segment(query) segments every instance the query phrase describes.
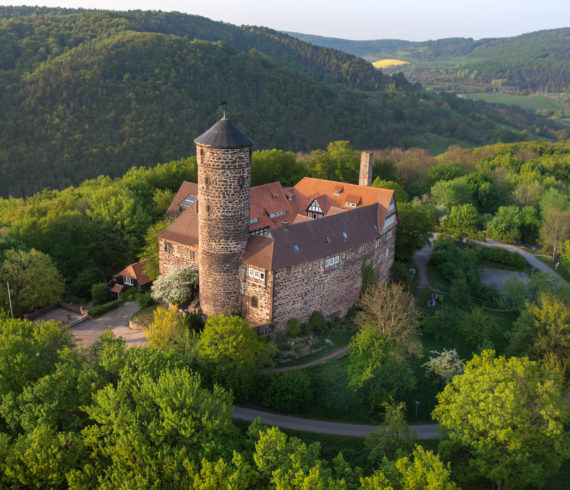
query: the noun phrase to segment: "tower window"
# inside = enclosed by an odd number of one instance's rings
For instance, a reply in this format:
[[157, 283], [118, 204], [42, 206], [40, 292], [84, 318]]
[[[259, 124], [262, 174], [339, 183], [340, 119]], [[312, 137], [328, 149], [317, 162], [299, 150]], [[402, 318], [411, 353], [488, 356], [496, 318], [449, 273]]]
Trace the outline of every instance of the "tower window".
[[258, 298], [254, 296], [252, 297], [251, 298], [251, 306], [254, 308], [258, 308]]
[[210, 181], [209, 182], [209, 177], [205, 177], [205, 185], [208, 186]]
[[243, 176], [239, 176], [238, 179], [238, 185], [240, 189], [243, 189], [245, 182], [245, 178]]

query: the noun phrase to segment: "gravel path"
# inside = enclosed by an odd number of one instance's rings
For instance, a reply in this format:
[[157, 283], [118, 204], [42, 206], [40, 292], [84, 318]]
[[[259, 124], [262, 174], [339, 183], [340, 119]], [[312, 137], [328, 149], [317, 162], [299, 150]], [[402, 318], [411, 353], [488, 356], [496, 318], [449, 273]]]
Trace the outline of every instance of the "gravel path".
[[[234, 409], [232, 418], [239, 420], [250, 422], [256, 418], [261, 417], [263, 424], [278, 427], [284, 429], [323, 434], [349, 437], [362, 438], [381, 427], [376, 425], [366, 425], [330, 422], [286, 415], [242, 407], [234, 405]], [[417, 438], [422, 440], [429, 439], [440, 439], [439, 426], [436, 424], [425, 424], [423, 425], [409, 425], [410, 429], [416, 434]]]
[[76, 338], [76, 343], [81, 346], [85, 346], [93, 344], [105, 330], [112, 330], [116, 336], [124, 338], [128, 347], [139, 345], [148, 345], [148, 342], [142, 331], [131, 330], [128, 326], [130, 318], [139, 308], [136, 302], [128, 302], [109, 312], [97, 318], [89, 319], [72, 328], [72, 332]]
[[344, 346], [323, 357], [307, 363], [303, 364], [278, 368], [274, 370], [275, 373], [279, 373], [291, 370], [296, 370], [305, 369], [317, 365], [321, 364], [332, 359], [340, 358], [346, 355], [348, 347]]

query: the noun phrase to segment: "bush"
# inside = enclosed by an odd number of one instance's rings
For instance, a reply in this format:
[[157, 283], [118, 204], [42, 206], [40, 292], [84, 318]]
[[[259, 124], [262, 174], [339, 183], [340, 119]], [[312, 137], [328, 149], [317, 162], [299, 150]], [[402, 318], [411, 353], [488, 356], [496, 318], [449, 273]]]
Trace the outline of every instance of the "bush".
[[391, 276], [391, 280], [394, 282], [407, 282], [408, 278], [408, 272], [409, 268], [408, 265], [402, 262], [394, 261], [390, 270]]
[[186, 317], [186, 323], [188, 328], [193, 331], [199, 333], [204, 329], [205, 323], [201, 315], [197, 312], [190, 312]]
[[125, 302], [122, 298], [107, 303], [105, 304], [94, 307], [89, 313], [91, 317], [96, 317], [106, 313], [116, 308]]
[[106, 283], [102, 283], [92, 284], [91, 290], [91, 294], [93, 301], [95, 305], [100, 305], [106, 302], [109, 296], [109, 289]]
[[287, 334], [292, 338], [298, 337], [300, 336], [302, 332], [302, 328], [301, 324], [299, 320], [295, 318], [292, 318], [287, 321]]
[[287, 412], [297, 412], [307, 407], [312, 399], [311, 381], [309, 376], [301, 370], [290, 370], [279, 375], [275, 375], [269, 384], [262, 397], [262, 402], [264, 406], [277, 410]]
[[518, 269], [525, 269], [528, 265], [527, 261], [518, 253], [497, 247], [485, 248], [481, 247], [480, 256], [483, 260], [504, 265]]
[[143, 293], [139, 295], [136, 299], [137, 303], [141, 308], [145, 308], [149, 306], [151, 304], [152, 300], [149, 292], [145, 293]]
[[311, 326], [309, 323], [305, 322], [301, 324], [301, 333], [303, 336], [307, 336], [310, 335], [311, 331]]
[[309, 324], [312, 331], [318, 334], [326, 333], [327, 329], [327, 323], [323, 315], [320, 311], [314, 311], [311, 315], [309, 319]]

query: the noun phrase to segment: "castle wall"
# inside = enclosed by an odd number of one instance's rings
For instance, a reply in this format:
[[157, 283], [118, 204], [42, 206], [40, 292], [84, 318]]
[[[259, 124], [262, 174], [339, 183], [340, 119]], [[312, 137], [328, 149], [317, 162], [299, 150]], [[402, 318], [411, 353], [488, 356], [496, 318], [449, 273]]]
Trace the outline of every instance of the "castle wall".
[[241, 311], [241, 291], [238, 273], [240, 265], [240, 258], [246, 246], [249, 234], [251, 163], [251, 147], [220, 149], [197, 145], [198, 179], [198, 195], [199, 263], [199, 278], [200, 304], [203, 312], [208, 316]]
[[161, 275], [169, 273], [173, 267], [183, 268], [191, 265], [197, 268], [197, 249], [189, 246], [159, 238], [158, 241], [159, 271]]
[[364, 260], [372, 263], [379, 283], [389, 281], [389, 272], [394, 259], [395, 237], [395, 230], [391, 229], [374, 241], [367, 243], [360, 247], [339, 254], [339, 263], [325, 268], [326, 257], [319, 260], [275, 271], [273, 293], [273, 321], [278, 328], [282, 328], [290, 318], [296, 318], [303, 322], [307, 321], [313, 311], [321, 311], [325, 317], [344, 316], [350, 307], [358, 301], [362, 285], [361, 268]]
[[[274, 287], [273, 289], [274, 276], [272, 272], [250, 265], [245, 265], [240, 271], [240, 276], [242, 291], [242, 298], [241, 313], [251, 324], [266, 324], [272, 321], [273, 301], [273, 297]], [[249, 269], [253, 269], [263, 273], [264, 277], [263, 279], [254, 278], [249, 275]]]

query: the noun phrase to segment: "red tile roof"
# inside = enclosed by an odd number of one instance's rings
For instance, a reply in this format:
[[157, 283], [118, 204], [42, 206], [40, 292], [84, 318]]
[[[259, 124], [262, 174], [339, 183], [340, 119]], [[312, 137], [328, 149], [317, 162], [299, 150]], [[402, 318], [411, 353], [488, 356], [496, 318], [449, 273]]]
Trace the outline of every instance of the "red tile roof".
[[122, 292], [124, 288], [124, 286], [120, 284], [116, 284], [112, 287], [111, 292], [118, 294]]
[[196, 203], [193, 206], [181, 214], [170, 224], [168, 228], [157, 234], [157, 237], [186, 245], [194, 246], [198, 246], [198, 221], [197, 208]]
[[151, 260], [150, 258], [131, 264], [124, 269], [117, 274], [117, 275], [130, 277], [138, 282], [138, 284], [143, 286], [153, 281], [144, 274], [144, 269]]

